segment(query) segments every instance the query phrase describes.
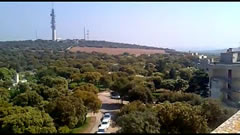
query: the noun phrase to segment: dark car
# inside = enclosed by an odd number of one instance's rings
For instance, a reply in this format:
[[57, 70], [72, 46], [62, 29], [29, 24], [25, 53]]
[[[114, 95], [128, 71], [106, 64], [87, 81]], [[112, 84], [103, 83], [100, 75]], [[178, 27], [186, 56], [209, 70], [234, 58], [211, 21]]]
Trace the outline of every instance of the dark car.
[[120, 99], [120, 94], [116, 92], [111, 92], [111, 98], [114, 99]]

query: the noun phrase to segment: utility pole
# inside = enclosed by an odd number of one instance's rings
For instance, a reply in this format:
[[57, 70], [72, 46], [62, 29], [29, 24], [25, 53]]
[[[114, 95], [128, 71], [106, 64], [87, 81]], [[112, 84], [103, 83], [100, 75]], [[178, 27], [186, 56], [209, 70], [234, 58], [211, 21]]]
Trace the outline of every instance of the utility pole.
[[85, 30], [85, 26], [84, 29], [84, 40], [86, 39], [85, 35], [86, 37]]
[[35, 33], [36, 41], [38, 38], [37, 31], [36, 29]]
[[89, 30], [87, 30], [87, 40], [89, 40]]

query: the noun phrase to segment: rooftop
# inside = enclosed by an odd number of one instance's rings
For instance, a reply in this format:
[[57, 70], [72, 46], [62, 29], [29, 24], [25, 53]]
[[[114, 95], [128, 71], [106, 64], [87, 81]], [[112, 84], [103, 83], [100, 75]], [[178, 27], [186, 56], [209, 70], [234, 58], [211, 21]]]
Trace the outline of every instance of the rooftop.
[[223, 123], [213, 131], [210, 133], [240, 133], [240, 111], [239, 111], [236, 113], [231, 117]]

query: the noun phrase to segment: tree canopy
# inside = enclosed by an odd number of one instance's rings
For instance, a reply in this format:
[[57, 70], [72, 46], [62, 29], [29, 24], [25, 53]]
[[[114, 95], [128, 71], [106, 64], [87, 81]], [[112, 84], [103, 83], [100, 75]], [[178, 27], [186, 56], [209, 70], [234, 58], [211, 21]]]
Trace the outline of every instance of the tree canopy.
[[1, 124], [0, 132], [5, 133], [51, 133], [55, 133], [57, 132], [53, 122], [53, 120], [47, 113], [43, 112], [31, 107], [23, 107], [11, 106], [9, 107], [0, 107], [0, 126]]

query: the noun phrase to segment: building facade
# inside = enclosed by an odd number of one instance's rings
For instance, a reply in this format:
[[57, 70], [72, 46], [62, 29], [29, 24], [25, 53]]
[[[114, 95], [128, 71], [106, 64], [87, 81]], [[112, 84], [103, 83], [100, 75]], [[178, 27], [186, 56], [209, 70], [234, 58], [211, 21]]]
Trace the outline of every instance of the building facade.
[[233, 52], [231, 48], [229, 49], [228, 49], [226, 53], [221, 53], [220, 60], [221, 61], [209, 64], [208, 69], [210, 87], [211, 95], [212, 98], [220, 99], [226, 103], [236, 107], [240, 106], [240, 61], [238, 60], [238, 56], [240, 52]]

